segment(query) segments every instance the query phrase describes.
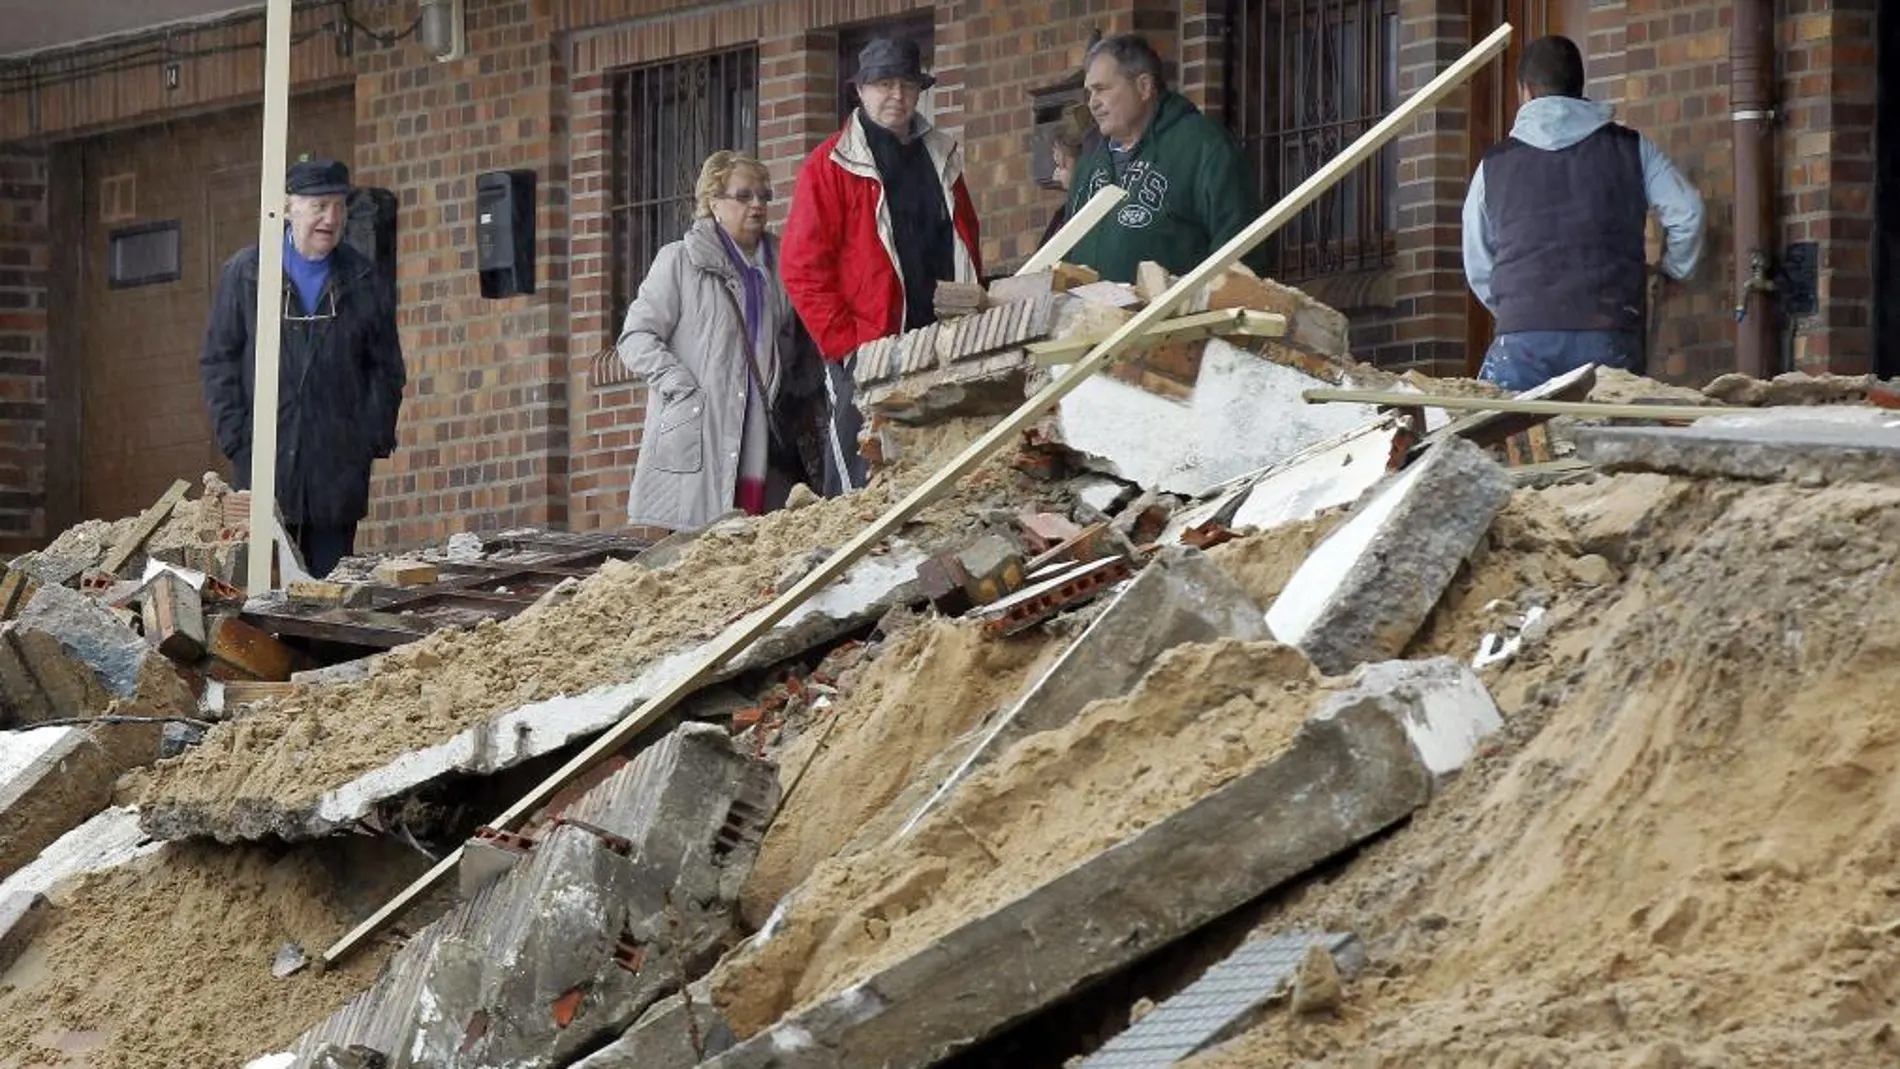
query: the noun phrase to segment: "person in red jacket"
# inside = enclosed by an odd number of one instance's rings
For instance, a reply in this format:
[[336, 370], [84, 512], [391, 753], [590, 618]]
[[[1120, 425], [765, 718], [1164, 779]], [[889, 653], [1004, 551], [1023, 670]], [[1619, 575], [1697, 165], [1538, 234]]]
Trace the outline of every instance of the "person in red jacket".
[[978, 282], [981, 269], [976, 214], [962, 175], [962, 154], [954, 139], [933, 127], [917, 113], [919, 98], [935, 81], [922, 71], [919, 46], [908, 40], [874, 39], [862, 49], [855, 84], [861, 102], [840, 131], [818, 146], [800, 171], [782, 242], [781, 276], [794, 307], [826, 361], [830, 426], [826, 448], [826, 496], [863, 487], [867, 473], [856, 443], [862, 420], [854, 405], [853, 355], [860, 344], [934, 323], [934, 292], [938, 281]]

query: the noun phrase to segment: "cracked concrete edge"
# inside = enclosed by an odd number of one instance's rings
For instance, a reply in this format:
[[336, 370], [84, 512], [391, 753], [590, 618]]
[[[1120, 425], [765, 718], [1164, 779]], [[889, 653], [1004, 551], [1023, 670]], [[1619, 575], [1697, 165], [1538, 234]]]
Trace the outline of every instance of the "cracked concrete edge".
[[1170, 817], [859, 984], [760, 1033], [706, 1064], [709, 1069], [841, 1069], [864, 1065], [918, 1069], [974, 1043], [1199, 928], [1409, 815], [1429, 798], [1432, 778], [1400, 721], [1379, 703], [1358, 703], [1306, 723], [1285, 752]]

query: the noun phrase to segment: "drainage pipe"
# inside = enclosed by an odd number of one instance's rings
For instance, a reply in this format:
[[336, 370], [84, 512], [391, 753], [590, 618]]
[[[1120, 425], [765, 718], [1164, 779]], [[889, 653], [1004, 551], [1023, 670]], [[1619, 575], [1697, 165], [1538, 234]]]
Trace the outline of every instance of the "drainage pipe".
[[1729, 77], [1733, 127], [1734, 205], [1733, 209], [1735, 350], [1736, 371], [1762, 379], [1780, 372], [1772, 298], [1775, 236], [1773, 139], [1776, 115], [1774, 101], [1775, 57], [1774, 36], [1774, 0], [1735, 0], [1731, 31]]

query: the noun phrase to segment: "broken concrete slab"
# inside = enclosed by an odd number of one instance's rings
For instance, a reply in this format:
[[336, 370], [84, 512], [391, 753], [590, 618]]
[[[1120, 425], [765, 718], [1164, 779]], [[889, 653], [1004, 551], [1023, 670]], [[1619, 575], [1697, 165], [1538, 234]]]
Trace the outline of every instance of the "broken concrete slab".
[[1050, 668], [1033, 682], [1013, 706], [993, 721], [959, 765], [905, 823], [898, 834], [906, 834], [965, 778], [1024, 738], [1068, 724], [1089, 702], [1123, 696], [1138, 682], [1162, 653], [1178, 645], [1224, 638], [1261, 639], [1269, 636], [1260, 610], [1236, 581], [1197, 550], [1173, 546], [1158, 553], [1151, 563], [1118, 593]]
[[1322, 672], [1341, 675], [1359, 664], [1396, 657], [1423, 624], [1460, 565], [1477, 546], [1513, 489], [1507, 474], [1481, 448], [1461, 438], [1451, 438], [1389, 482], [1306, 557], [1265, 616], [1275, 639], [1301, 649]]
[[679, 987], [678, 970], [701, 971], [736, 921], [736, 898], [778, 794], [772, 767], [744, 757], [721, 729], [693, 723], [677, 729], [581, 796], [525, 857], [419, 933], [399, 951], [369, 990], [297, 1041], [283, 1065], [313, 1069], [315, 1055], [326, 1047], [377, 1050], [400, 1066], [554, 1065], [623, 1031], [647, 1004]]
[[1502, 728], [1501, 714], [1483, 682], [1470, 667], [1455, 658], [1439, 657], [1421, 661], [1386, 661], [1362, 666], [1353, 675], [1351, 689], [1329, 701], [1317, 715], [1328, 716], [1350, 704], [1371, 703], [1382, 705], [1404, 728], [1423, 765], [1436, 776], [1459, 770], [1474, 756], [1483, 740]]
[[[289, 810], [266, 798], [248, 799], [238, 805], [148, 799], [143, 818], [150, 835], [165, 839], [212, 838], [224, 843], [273, 837], [297, 840], [324, 836], [353, 826], [384, 804], [452, 774], [491, 775], [605, 731], [642, 703], [669, 690], [698, 669], [715, 640], [653, 658], [630, 683], [610, 685], [525, 705], [434, 745], [407, 752], [384, 765], [322, 794], [313, 803]], [[791, 613], [737, 657], [714, 671], [704, 682], [710, 686], [799, 655], [876, 621], [893, 607], [917, 597], [916, 567], [926, 558], [916, 547], [900, 542], [886, 552], [865, 558]], [[748, 616], [729, 626], [747, 627]]]
[[1800, 409], [1769, 409], [1703, 419], [1688, 427], [1577, 427], [1574, 432], [1578, 456], [1608, 471], [1645, 471], [1688, 476], [1784, 481], [1813, 486], [1844, 482], [1900, 483], [1900, 415], [1876, 408]]
[[116, 807], [102, 812], [57, 839], [30, 862], [0, 881], [0, 901], [39, 896], [55, 901], [68, 882], [91, 873], [107, 871], [136, 861], [162, 849], [165, 844], [152, 841], [139, 830], [136, 810], [129, 807]]
[[1309, 405], [1300, 397], [1303, 390], [1335, 385], [1219, 339], [1210, 339], [1204, 349], [1199, 374], [1188, 401], [1173, 401], [1104, 375], [1085, 381], [1060, 403], [1054, 423], [1056, 439], [1104, 473], [1148, 488], [1197, 497], [1231, 479], [1264, 468], [1379, 417], [1376, 409], [1362, 404]]
[[1286, 751], [1180, 811], [901, 961], [802, 1011], [798, 1011], [707, 1063], [708, 1069], [832, 1069], [871, 1065], [894, 1069], [931, 1065], [1232, 911], [1409, 815], [1429, 799], [1433, 777], [1411, 744], [1405, 727], [1382, 702], [1362, 701], [1330, 705], [1303, 725]]
[[[198, 701], [176, 667], [94, 599], [60, 586], [42, 586], [16, 619], [0, 626], [6, 651], [0, 654], [0, 685], [6, 700], [0, 708], [0, 727], [23, 726], [45, 719], [82, 717], [101, 712], [116, 701], [122, 713], [153, 716], [193, 716]], [[156, 757], [156, 739], [154, 735], [151, 754]]]
[[74, 727], [48, 727], [25, 731], [0, 733], [0, 878], [7, 877], [39, 856], [43, 849], [109, 806], [116, 779], [129, 767], [86, 729]]
[[1389, 475], [1410, 435], [1398, 418], [1388, 417], [1363, 426], [1311, 449], [1269, 471], [1254, 482], [1225, 524], [1230, 527], [1263, 530], [1309, 519], [1328, 509], [1353, 503]]
[[709, 982], [701, 980], [655, 1004], [619, 1039], [575, 1063], [570, 1069], [693, 1069], [704, 1061], [732, 1048], [738, 1039], [713, 1007]]

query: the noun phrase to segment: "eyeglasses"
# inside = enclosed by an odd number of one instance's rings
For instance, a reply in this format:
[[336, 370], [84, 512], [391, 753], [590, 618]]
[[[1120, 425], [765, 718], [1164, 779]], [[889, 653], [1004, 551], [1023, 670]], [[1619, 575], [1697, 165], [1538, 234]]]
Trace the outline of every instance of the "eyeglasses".
[[750, 205], [755, 203], [762, 204], [770, 204], [774, 198], [771, 189], [764, 190], [744, 190], [734, 193], [723, 194], [720, 199], [727, 199]]
[[291, 302], [296, 295], [292, 292], [286, 292], [283, 305], [284, 313], [282, 318], [286, 322], [319, 322], [333, 319], [337, 316], [336, 290], [326, 288], [324, 294], [328, 299], [329, 311], [307, 316], [290, 314], [290, 309], [295, 307]]

